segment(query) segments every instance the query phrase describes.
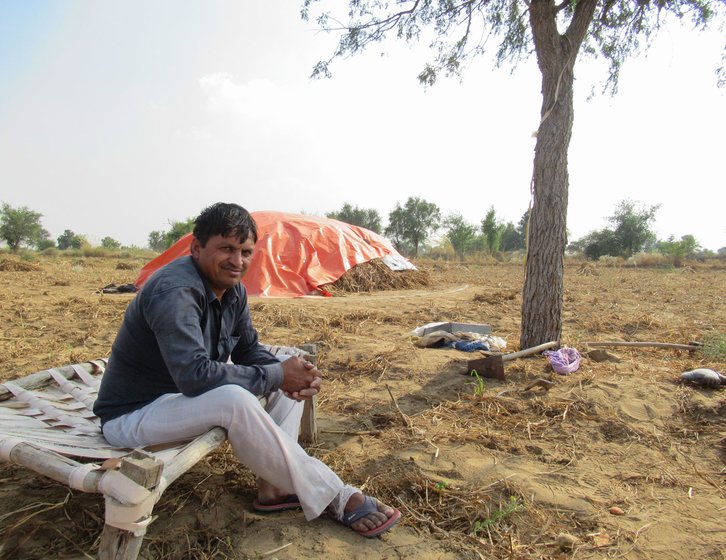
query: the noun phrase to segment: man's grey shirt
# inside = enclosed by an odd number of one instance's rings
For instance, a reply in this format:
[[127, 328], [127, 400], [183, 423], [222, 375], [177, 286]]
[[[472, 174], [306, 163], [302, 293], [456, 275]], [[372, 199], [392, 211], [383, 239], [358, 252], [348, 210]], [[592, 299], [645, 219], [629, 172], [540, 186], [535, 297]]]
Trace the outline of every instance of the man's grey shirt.
[[[279, 361], [259, 344], [257, 332], [252, 325], [246, 292], [242, 284], [227, 290], [219, 301], [189, 255], [179, 258], [156, 272], [146, 283], [127, 308], [123, 322], [115, 340], [94, 408], [102, 423], [140, 408], [166, 393], [180, 393], [192, 397], [226, 384], [238, 385], [259, 396], [277, 390], [283, 381], [282, 367]], [[232, 363], [227, 363], [231, 355]]]

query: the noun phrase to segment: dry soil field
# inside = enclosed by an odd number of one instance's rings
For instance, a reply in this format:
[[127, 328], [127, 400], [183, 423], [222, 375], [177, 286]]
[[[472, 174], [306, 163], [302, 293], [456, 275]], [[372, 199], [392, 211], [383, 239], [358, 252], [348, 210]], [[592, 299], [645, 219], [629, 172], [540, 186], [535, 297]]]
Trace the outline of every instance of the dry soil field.
[[[726, 390], [691, 387], [679, 383], [680, 372], [700, 366], [726, 372], [726, 359], [669, 349], [617, 348], [608, 350], [620, 361], [583, 360], [580, 370], [566, 377], [554, 374], [543, 356], [508, 363], [505, 382], [487, 379], [482, 388], [458, 371], [471, 355], [456, 350], [415, 348], [408, 334], [412, 329], [430, 321], [486, 322], [517, 350], [523, 268], [511, 265], [423, 264], [431, 284], [421, 289], [360, 293], [333, 298], [253, 299], [251, 308], [263, 341], [275, 344], [317, 343], [326, 383], [319, 402], [320, 441], [308, 450], [335, 468], [342, 477], [402, 509], [403, 522], [380, 539], [365, 540], [324, 517], [308, 523], [295, 511], [266, 517], [252, 513], [253, 477], [224, 449], [207, 458], [169, 488], [155, 508], [158, 518], [150, 527], [141, 555], [150, 559], [204, 558], [359, 559], [549, 558], [726, 559]], [[50, 367], [106, 356], [131, 295], [97, 293], [104, 284], [132, 282], [143, 262], [100, 258], [42, 259], [20, 270], [10, 256], [0, 254], [0, 377], [8, 379]], [[571, 267], [566, 269], [563, 343], [583, 351], [587, 340], [653, 341], [683, 343], [726, 331], [726, 270], [713, 267], [668, 270]], [[17, 466], [0, 467], [0, 558], [87, 558], [96, 554], [103, 514], [100, 496], [78, 493]], [[551, 390], [512, 391], [539, 377], [555, 382]], [[576, 537], [571, 550], [562, 550], [556, 542], [562, 532]]]

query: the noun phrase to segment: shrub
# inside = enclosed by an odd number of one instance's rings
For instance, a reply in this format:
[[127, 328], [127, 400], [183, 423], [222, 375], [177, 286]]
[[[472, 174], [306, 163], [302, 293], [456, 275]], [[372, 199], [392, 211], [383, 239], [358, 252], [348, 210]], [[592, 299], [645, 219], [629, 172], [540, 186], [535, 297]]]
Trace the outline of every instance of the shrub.
[[607, 255], [603, 255], [598, 259], [598, 263], [600, 266], [611, 267], [621, 267], [626, 265], [626, 261], [621, 257]]
[[118, 255], [113, 251], [102, 247], [84, 246], [79, 252], [85, 257], [109, 257], [113, 256], [115, 257]]
[[49, 257], [54, 257], [58, 256], [59, 252], [59, 250], [54, 245], [43, 249], [40, 253], [41, 255]]
[[638, 253], [631, 258], [634, 265], [639, 267], [662, 268], [669, 268], [674, 266], [673, 258], [665, 255], [654, 253]]

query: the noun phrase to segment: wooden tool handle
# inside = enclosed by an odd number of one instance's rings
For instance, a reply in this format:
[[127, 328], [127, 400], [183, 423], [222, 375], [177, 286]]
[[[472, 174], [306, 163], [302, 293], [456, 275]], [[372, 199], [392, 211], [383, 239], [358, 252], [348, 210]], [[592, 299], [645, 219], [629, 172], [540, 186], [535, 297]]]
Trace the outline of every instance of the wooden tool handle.
[[553, 341], [544, 343], [534, 347], [507, 354], [502, 355], [502, 361], [510, 361], [522, 357], [530, 355], [536, 354], [544, 350], [552, 348], [559, 345], [559, 341]]
[[587, 346], [598, 347], [651, 347], [675, 349], [697, 350], [701, 347], [697, 344], [682, 344], [653, 342], [631, 342], [611, 341], [595, 342], [590, 341], [582, 343]]

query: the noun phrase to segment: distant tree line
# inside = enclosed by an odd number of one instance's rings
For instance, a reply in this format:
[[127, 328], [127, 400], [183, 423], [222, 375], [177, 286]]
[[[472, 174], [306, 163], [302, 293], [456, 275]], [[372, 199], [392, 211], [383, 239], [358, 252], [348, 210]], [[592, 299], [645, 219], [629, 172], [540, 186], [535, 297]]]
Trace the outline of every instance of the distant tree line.
[[[418, 257], [422, 250], [426, 253], [435, 254], [448, 245], [458, 259], [464, 260], [468, 256], [484, 253], [492, 255], [507, 252], [525, 251], [530, 211], [526, 210], [516, 225], [512, 222], [505, 222], [498, 217], [492, 205], [478, 225], [466, 221], [460, 213], [454, 212], [442, 217], [440, 209], [434, 204], [416, 197], [409, 197], [405, 204], [398, 203], [388, 217], [388, 225], [383, 229], [381, 217], [377, 210], [361, 208], [346, 202], [339, 211], [329, 212], [325, 216], [385, 234], [391, 240], [399, 251], [408, 256]], [[713, 252], [702, 248], [693, 235], [686, 235], [677, 240], [672, 235], [666, 240], [658, 240], [651, 226], [660, 205], [648, 206], [625, 199], [617, 205], [614, 214], [607, 219], [611, 227], [594, 231], [567, 245], [567, 251], [572, 254], [580, 253], [590, 260], [596, 260], [603, 256], [610, 256], [628, 258], [639, 252], [659, 253], [670, 257], [677, 266], [685, 259], [711, 256]], [[437, 232], [442, 234], [436, 243], [429, 243]], [[718, 250], [719, 255], [726, 255], [726, 246]]]
[[[567, 250], [571, 253], [582, 253], [590, 260], [597, 260], [604, 256], [629, 258], [639, 252], [659, 253], [670, 257], [675, 265], [679, 265], [685, 258], [698, 258], [712, 255], [711, 251], [702, 248], [696, 239], [690, 234], [682, 236], [680, 240], [676, 240], [672, 235], [666, 240], [658, 240], [651, 226], [660, 205], [649, 206], [625, 199], [619, 203], [608, 221], [611, 227], [593, 231], [568, 245]], [[718, 250], [719, 255], [726, 255], [726, 246]]]
[[148, 247], [154, 251], [161, 252], [169, 248], [177, 241], [186, 234], [192, 231], [194, 227], [195, 218], [187, 218], [186, 220], [180, 221], [174, 221], [170, 222], [170, 228], [166, 231], [160, 231], [156, 230], [151, 232], [148, 237]]
[[[25, 207], [12, 208], [8, 203], [3, 203], [0, 210], [0, 240], [4, 241], [12, 252], [16, 252], [23, 248], [33, 248], [41, 251], [51, 248], [56, 248], [60, 250], [79, 249], [91, 246], [84, 235], [77, 234], [68, 228], [55, 240], [52, 239], [49, 233], [41, 224], [42, 214]], [[101, 247], [110, 250], [122, 249], [121, 243], [106, 235], [101, 241]]]
[[[327, 213], [326, 216], [384, 234], [390, 239], [398, 250], [407, 256], [416, 257], [422, 252], [429, 253], [448, 244], [459, 259], [463, 259], [468, 255], [484, 252], [490, 253], [523, 250], [525, 246], [526, 228], [530, 211], [526, 211], [516, 226], [510, 222], [505, 223], [498, 218], [493, 207], [489, 209], [484, 219], [477, 225], [467, 222], [459, 212], [453, 212], [443, 216], [437, 205], [417, 197], [409, 197], [404, 204], [397, 203], [394, 209], [388, 214], [388, 224], [384, 229], [381, 225], [382, 218], [376, 209], [363, 209], [345, 202], [341, 210]], [[442, 234], [436, 245], [429, 242], [436, 233]]]
[[[443, 216], [437, 205], [417, 197], [410, 197], [402, 204], [398, 202], [388, 216], [388, 225], [384, 227], [382, 217], [376, 209], [358, 207], [346, 202], [339, 210], [326, 213], [327, 217], [365, 228], [388, 237], [397, 249], [404, 255], [415, 258], [422, 255], [439, 255], [449, 250], [460, 261], [477, 254], [496, 254], [525, 251], [530, 210], [525, 211], [517, 224], [501, 220], [492, 205], [478, 224], [470, 223], [457, 211]], [[649, 206], [628, 200], [619, 203], [608, 220], [609, 227], [591, 232], [567, 245], [567, 253], [582, 254], [588, 259], [595, 260], [608, 256], [628, 258], [639, 252], [658, 253], [668, 256], [677, 267], [683, 260], [714, 255], [711, 251], [702, 248], [693, 235], [684, 235], [678, 240], [671, 236], [665, 240], [658, 240], [651, 227], [660, 205]], [[60, 250], [80, 249], [90, 246], [85, 236], [67, 229], [54, 241], [41, 224], [42, 215], [26, 207], [14, 208], [3, 202], [0, 212], [0, 237], [14, 253], [23, 247], [41, 250], [55, 247]], [[169, 229], [152, 231], [148, 237], [148, 247], [157, 252], [164, 251], [194, 228], [194, 217], [185, 220], [169, 222]], [[101, 239], [101, 247], [109, 251], [123, 248], [119, 242], [108, 236]], [[726, 247], [722, 247], [717, 254], [726, 256]]]

